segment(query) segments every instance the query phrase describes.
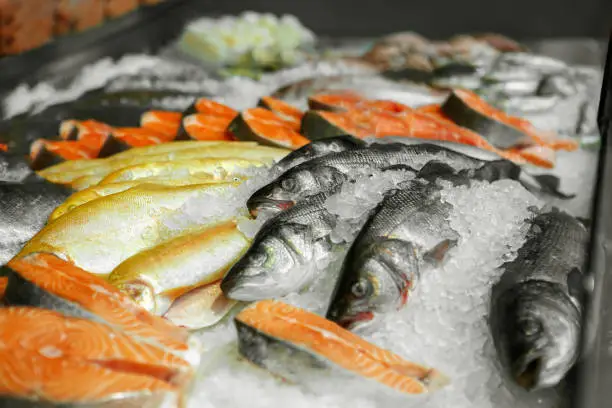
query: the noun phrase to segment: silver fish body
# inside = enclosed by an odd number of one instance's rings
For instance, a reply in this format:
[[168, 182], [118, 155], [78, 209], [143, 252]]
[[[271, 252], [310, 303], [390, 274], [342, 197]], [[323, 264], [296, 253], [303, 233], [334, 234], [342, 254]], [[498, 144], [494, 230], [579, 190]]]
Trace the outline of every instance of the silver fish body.
[[274, 165], [270, 170], [276, 174], [281, 174], [303, 162], [316, 158], [324, 156], [328, 154], [351, 150], [356, 150], [365, 147], [366, 143], [361, 140], [349, 135], [340, 136], [314, 141], [305, 146], [290, 153]]
[[308, 198], [297, 205], [268, 219], [255, 236], [251, 245], [244, 255], [232, 266], [221, 282], [221, 289], [227, 298], [242, 301], [254, 301], [281, 296], [297, 291], [311, 283], [316, 275], [316, 262], [329, 254], [334, 248], [329, 236], [336, 224], [336, 216], [326, 211], [325, 202], [328, 195], [321, 193]]
[[402, 307], [406, 302], [410, 291], [414, 286], [422, 270], [440, 264], [445, 258], [447, 251], [455, 245], [459, 236], [450, 226], [447, 220], [452, 206], [441, 200], [440, 187], [433, 183], [427, 183], [416, 180], [403, 189], [390, 192], [374, 211], [351, 246], [343, 264], [340, 277], [336, 285], [326, 317], [351, 330], [361, 329], [372, 325], [378, 315]]
[[333, 192], [347, 180], [351, 179], [369, 169], [382, 170], [390, 166], [403, 165], [417, 171], [431, 160], [438, 160], [450, 163], [455, 170], [480, 168], [484, 162], [451, 149], [433, 144], [425, 143], [414, 145], [395, 143], [382, 144], [374, 143], [366, 149], [362, 149], [329, 154], [325, 156], [305, 162], [290, 169], [275, 180], [257, 191], [247, 201], [247, 206], [252, 215], [256, 215], [260, 210], [277, 211], [289, 208], [301, 199], [320, 192]]
[[585, 253], [589, 235], [583, 224], [570, 215], [554, 209], [550, 212], [540, 214], [534, 217], [524, 245], [520, 248], [515, 259], [502, 265], [503, 275], [493, 287], [491, 295], [490, 325], [496, 349], [502, 365], [514, 381], [528, 390], [555, 386], [566, 374], [578, 358], [582, 307], [581, 303], [583, 290], [582, 280], [585, 263]]
[[[376, 143], [400, 143], [409, 145], [432, 144], [461, 153], [464, 155], [481, 161], [481, 167], [483, 162], [497, 162], [503, 167], [508, 169], [513, 168], [512, 173], [518, 172], [516, 178], [510, 177], [499, 177], [502, 178], [513, 178], [520, 182], [526, 189], [535, 194], [551, 195], [561, 199], [571, 199], [576, 195], [559, 190], [560, 183], [560, 179], [555, 176], [547, 174], [532, 174], [524, 169], [520, 166], [504, 159], [496, 153], [479, 148], [474, 146], [446, 141], [440, 141], [424, 139], [389, 136], [382, 139], [376, 139]], [[496, 181], [493, 179], [489, 179], [483, 178], [483, 180], [490, 181]], [[497, 164], [492, 167], [497, 167]]]

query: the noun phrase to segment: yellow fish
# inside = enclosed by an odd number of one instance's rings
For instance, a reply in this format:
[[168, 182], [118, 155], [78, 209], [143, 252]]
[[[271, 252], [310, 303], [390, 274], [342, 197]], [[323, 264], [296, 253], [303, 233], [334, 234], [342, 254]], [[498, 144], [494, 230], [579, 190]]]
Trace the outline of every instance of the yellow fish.
[[154, 314], [163, 315], [175, 299], [194, 288], [221, 280], [226, 271], [245, 253], [251, 241], [238, 229], [236, 220], [230, 220], [196, 232], [185, 234], [138, 253], [129, 258], [116, 267], [108, 277], [110, 283], [129, 295], [142, 307]]
[[[236, 200], [232, 193], [239, 182], [227, 184], [202, 184], [174, 187], [142, 184], [119, 193], [113, 194], [91, 201], [76, 208], [48, 224], [26, 244], [17, 257], [21, 257], [34, 252], [50, 252], [69, 260], [77, 266], [94, 274], [106, 275], [124, 261], [139, 252], [192, 230], [204, 227], [208, 222], [205, 213], [200, 220], [184, 215], [178, 210], [191, 199], [200, 199], [206, 202], [218, 199]], [[182, 223], [180, 227], [170, 220], [178, 216]], [[223, 213], [215, 216], [222, 219]], [[217, 207], [208, 211], [218, 211]], [[228, 214], [228, 218], [232, 218], [234, 214]]]
[[105, 176], [113, 172], [127, 167], [155, 162], [178, 161], [194, 159], [224, 159], [228, 158], [235, 159], [255, 160], [269, 164], [285, 156], [289, 151], [284, 149], [262, 146], [252, 146], [219, 144], [215, 145], [181, 150], [151, 155], [120, 157], [116, 159], [112, 157], [104, 159], [93, 159], [88, 161], [97, 163], [84, 168], [77, 165], [72, 166], [71, 163], [81, 163], [72, 161], [62, 163], [43, 170], [37, 173], [42, 177], [52, 182], [60, 184], [68, 184], [80, 177], [87, 176]]
[[196, 184], [212, 184], [229, 183], [235, 180], [215, 180], [210, 176], [200, 175], [198, 176], [191, 176], [179, 179], [169, 179], [161, 177], [151, 177], [130, 181], [101, 185], [95, 185], [74, 193], [69, 197], [58, 207], [53, 211], [49, 217], [48, 222], [50, 222], [66, 213], [71, 211], [79, 206], [99, 198], [124, 191], [135, 186], [146, 183], [165, 186], [180, 186]]
[[213, 179], [226, 179], [231, 176], [246, 175], [248, 168], [263, 166], [264, 163], [254, 160], [249, 160], [230, 158], [224, 159], [195, 159], [179, 161], [172, 161], [143, 164], [127, 167], [116, 171], [108, 175], [98, 183], [101, 185], [126, 181], [130, 181], [150, 177], [163, 177], [177, 179], [187, 178], [185, 177], [203, 175], [204, 177], [209, 176]]

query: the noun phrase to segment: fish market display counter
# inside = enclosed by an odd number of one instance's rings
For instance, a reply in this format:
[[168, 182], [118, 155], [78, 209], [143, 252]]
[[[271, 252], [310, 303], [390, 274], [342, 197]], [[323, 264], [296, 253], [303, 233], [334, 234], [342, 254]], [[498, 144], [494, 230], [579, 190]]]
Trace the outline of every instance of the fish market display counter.
[[[557, 41], [522, 43], [497, 35], [464, 35], [436, 41], [408, 32], [365, 41], [320, 40], [293, 17], [275, 18], [248, 13], [240, 18], [198, 20], [154, 53], [93, 61], [72, 75], [34, 77], [10, 90], [3, 102], [4, 119], [0, 125], [0, 222], [3, 302], [15, 307], [0, 309], [0, 330], [12, 328], [33, 342], [13, 342], [5, 376], [19, 380], [0, 391], [11, 402], [87, 405], [114, 402], [154, 407], [264, 407], [279, 406], [356, 407], [559, 408], [604, 407], [607, 280], [605, 271], [608, 195], [608, 138], [600, 139], [596, 119], [602, 74], [602, 48], [594, 39], [564, 47]], [[606, 80], [599, 124], [604, 134], [609, 131]], [[30, 323], [43, 321], [59, 336], [38, 333]], [[41, 370], [16, 369], [18, 361], [30, 361]], [[265, 48], [251, 41], [254, 32], [270, 41]], [[591, 269], [587, 265], [591, 232], [595, 236]], [[592, 212], [593, 196], [600, 205]], [[53, 380], [39, 373], [54, 372]]]

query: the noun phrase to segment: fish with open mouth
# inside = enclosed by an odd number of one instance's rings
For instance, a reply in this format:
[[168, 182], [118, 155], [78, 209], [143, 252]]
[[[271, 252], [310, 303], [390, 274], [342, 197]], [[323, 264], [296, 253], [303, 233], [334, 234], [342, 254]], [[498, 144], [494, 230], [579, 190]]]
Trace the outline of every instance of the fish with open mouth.
[[[327, 318], [350, 330], [360, 330], [376, 323], [378, 315], [401, 308], [406, 304], [410, 292], [422, 272], [428, 268], [437, 267], [446, 259], [447, 252], [456, 245], [460, 235], [449, 226], [448, 217], [452, 207], [449, 203], [443, 202], [440, 195], [440, 186], [434, 182], [426, 182], [416, 179], [403, 188], [389, 191], [386, 196], [373, 212], [350, 247], [341, 270], [340, 277], [336, 284], [327, 313]], [[463, 182], [469, 183], [469, 179], [464, 178]], [[456, 184], [462, 180], [454, 180]]]
[[490, 325], [496, 350], [502, 364], [509, 376], [519, 385], [528, 390], [552, 387], [559, 383], [577, 360], [579, 353], [580, 330], [583, 310], [582, 303], [584, 291], [582, 282], [585, 265], [585, 249], [589, 239], [588, 231], [578, 219], [553, 208], [551, 211], [538, 214], [532, 219], [527, 238], [514, 260], [504, 263], [501, 267], [503, 273], [499, 281], [493, 286], [491, 296]]
[[[532, 191], [550, 192], [563, 197], [568, 197], [554, 188], [554, 184], [550, 187], [539, 179], [529, 175], [516, 164], [500, 158], [494, 160], [489, 155], [487, 159], [476, 158], [446, 146], [432, 143], [373, 143], [366, 148], [329, 154], [300, 164], [288, 170], [272, 182], [256, 191], [247, 201], [247, 206], [253, 217], [262, 210], [271, 212], [285, 210], [303, 198], [324, 191], [333, 191], [354, 175], [369, 169], [382, 169], [395, 165], [406, 165], [418, 171], [429, 161], [436, 160], [445, 162], [457, 171], [469, 169], [488, 169], [481, 172], [481, 180], [493, 181], [505, 178], [515, 179]], [[547, 176], [545, 182], [549, 181]]]
[[325, 204], [328, 194], [320, 193], [307, 198], [299, 204], [267, 220], [255, 236], [251, 245], [244, 255], [233, 265], [222, 280], [221, 289], [228, 298], [241, 301], [252, 301], [285, 295], [305, 287], [314, 279], [316, 272], [315, 262], [330, 254], [335, 245], [331, 242], [330, 235], [336, 223], [336, 217], [327, 210]]

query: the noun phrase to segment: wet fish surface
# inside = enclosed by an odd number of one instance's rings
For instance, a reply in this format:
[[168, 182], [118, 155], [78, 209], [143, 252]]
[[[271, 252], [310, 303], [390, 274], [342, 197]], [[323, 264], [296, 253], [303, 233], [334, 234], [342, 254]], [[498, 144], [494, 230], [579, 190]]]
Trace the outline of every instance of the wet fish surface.
[[582, 281], [585, 265], [585, 251], [589, 238], [588, 231], [580, 221], [565, 213], [553, 208], [550, 212], [540, 213], [533, 218], [526, 240], [514, 260], [504, 263], [501, 267], [503, 274], [491, 290], [490, 325], [496, 350], [506, 373], [519, 385], [528, 390], [551, 387], [559, 383], [577, 360], [579, 352], [580, 328], [583, 310], [582, 303], [583, 288]]
[[19, 252], [26, 243], [37, 233], [42, 229], [52, 211], [70, 196], [72, 190], [66, 187], [49, 183], [44, 181], [42, 182], [21, 184], [17, 183], [0, 183], [0, 233], [2, 237], [0, 241], [0, 265], [4, 264]]
[[277, 174], [281, 174], [294, 167], [306, 161], [327, 155], [327, 154], [360, 149], [366, 146], [365, 142], [349, 135], [345, 135], [314, 141], [305, 146], [290, 153], [274, 165], [271, 170]]
[[[440, 265], [445, 259], [447, 251], [456, 245], [460, 235], [449, 226], [448, 217], [453, 206], [442, 201], [440, 194], [441, 187], [435, 183], [426, 183], [421, 180], [413, 180], [404, 188], [390, 191], [374, 211], [362, 228], [352, 245], [346, 257], [327, 312], [327, 318], [348, 329], [360, 329], [375, 323], [375, 318], [380, 314], [401, 308], [406, 302], [411, 291], [423, 270]], [[469, 183], [469, 179], [464, 177], [454, 181]]]
[[503, 178], [516, 179], [530, 190], [550, 192], [565, 196], [554, 188], [554, 179], [549, 186], [541, 182], [536, 177], [528, 175], [517, 165], [509, 161], [500, 159], [494, 161], [488, 155], [488, 160], [473, 157], [448, 147], [431, 143], [406, 144], [402, 143], [372, 143], [368, 148], [329, 154], [300, 164], [292, 168], [267, 185], [256, 191], [247, 201], [247, 207], [254, 217], [260, 210], [277, 211], [288, 208], [305, 197], [325, 191], [333, 191], [349, 179], [369, 168], [382, 170], [390, 166], [404, 165], [418, 171], [427, 163], [433, 160], [447, 162], [455, 171], [485, 168], [492, 170], [487, 178], [485, 171], [481, 172], [482, 180], [493, 181]]
[[333, 245], [330, 239], [330, 235], [336, 223], [336, 217], [326, 209], [325, 202], [328, 194], [320, 193], [306, 199], [299, 204], [285, 211], [279, 213], [265, 222], [254, 238], [252, 244], [241, 259], [233, 265], [223, 279], [221, 285], [222, 292], [229, 298], [242, 301], [251, 301], [280, 296], [296, 291], [310, 283], [314, 277], [316, 260], [328, 256], [333, 250]]

